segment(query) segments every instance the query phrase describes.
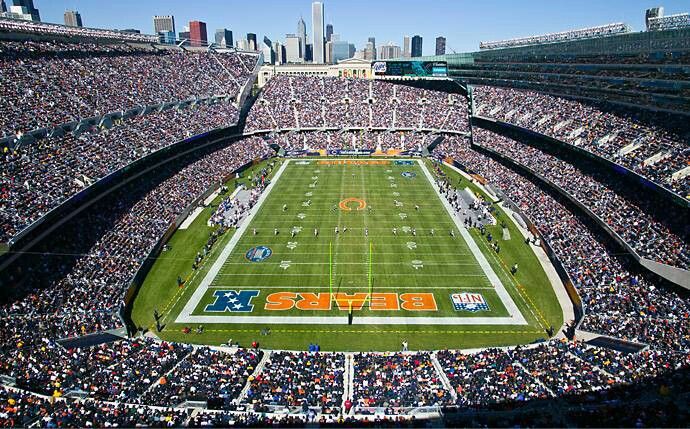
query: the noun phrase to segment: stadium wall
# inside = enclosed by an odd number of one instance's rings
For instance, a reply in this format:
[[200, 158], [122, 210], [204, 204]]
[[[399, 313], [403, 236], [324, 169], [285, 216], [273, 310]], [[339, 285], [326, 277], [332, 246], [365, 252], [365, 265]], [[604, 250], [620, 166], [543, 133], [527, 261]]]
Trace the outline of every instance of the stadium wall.
[[555, 192], [568, 201], [588, 217], [594, 221], [596, 225], [618, 244], [618, 246], [625, 250], [635, 261], [648, 271], [660, 276], [677, 285], [690, 289], [690, 273], [682, 269], [651, 261], [643, 258], [626, 242], [602, 219], [594, 213], [587, 207], [559, 186], [552, 182], [533, 170], [521, 164], [514, 161], [491, 149], [478, 145], [472, 142], [472, 147], [479, 152], [483, 153], [505, 164], [509, 165], [511, 169], [519, 171], [535, 179], [540, 183]]
[[179, 157], [225, 139], [232, 135], [238, 135], [238, 126], [215, 130], [185, 139], [159, 150], [128, 165], [104, 177], [51, 210], [17, 235], [7, 248], [13, 252], [11, 256], [0, 262], [0, 272], [19, 257], [21, 253], [30, 249], [49, 237], [50, 233], [94, 203], [118, 188], [142, 175]]
[[537, 144], [555, 146], [567, 153], [574, 154], [594, 162], [603, 167], [609, 172], [617, 174], [622, 179], [645, 192], [652, 191], [680, 206], [690, 210], [690, 201], [675, 193], [647, 179], [635, 172], [621, 165], [597, 155], [587, 150], [550, 137], [526, 128], [480, 116], [473, 116], [469, 119], [471, 124], [508, 137], [514, 136], [522, 142], [538, 148]]

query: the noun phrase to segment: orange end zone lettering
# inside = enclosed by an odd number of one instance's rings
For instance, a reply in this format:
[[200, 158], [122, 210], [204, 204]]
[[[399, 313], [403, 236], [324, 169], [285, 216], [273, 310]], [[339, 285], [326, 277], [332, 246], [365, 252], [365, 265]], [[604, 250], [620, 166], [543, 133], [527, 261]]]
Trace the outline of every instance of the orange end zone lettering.
[[295, 305], [294, 299], [297, 297], [297, 294], [292, 292], [277, 292], [271, 294], [267, 296], [265, 306], [265, 310], [280, 311], [288, 310], [292, 309]]
[[330, 293], [299, 293], [298, 295], [302, 297], [296, 304], [296, 308], [300, 310], [313, 310], [326, 311], [331, 309], [331, 304]]
[[438, 311], [433, 293], [404, 293], [400, 295], [401, 305], [402, 309], [410, 311]]
[[397, 293], [373, 293], [371, 297], [370, 306], [371, 311], [385, 311], [383, 310], [397, 311], [399, 310], [398, 299]]
[[349, 311], [350, 307], [354, 310], [361, 310], [363, 306], [367, 299], [368, 293], [358, 293], [348, 294], [339, 292], [335, 294], [335, 299], [339, 309]]

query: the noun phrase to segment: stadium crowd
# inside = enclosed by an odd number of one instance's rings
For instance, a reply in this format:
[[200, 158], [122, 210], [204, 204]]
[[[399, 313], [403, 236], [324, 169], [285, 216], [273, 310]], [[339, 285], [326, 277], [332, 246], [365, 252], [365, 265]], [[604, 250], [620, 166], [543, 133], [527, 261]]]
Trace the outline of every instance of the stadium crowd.
[[[142, 338], [65, 351], [56, 344], [54, 352], [33, 359], [33, 367], [23, 372], [46, 372], [57, 391], [47, 397], [41, 387], [18, 383], [19, 390], [0, 387], [0, 426], [17, 426], [40, 422], [41, 426], [73, 427], [136, 424], [150, 426], [254, 426], [261, 423], [306, 425], [311, 422], [334, 424], [355, 424], [355, 416], [365, 421], [372, 415], [396, 416], [412, 408], [436, 405], [446, 406], [455, 405], [467, 410], [498, 407], [502, 410], [520, 409], [520, 404], [534, 400], [548, 401], [557, 396], [565, 401], [565, 411], [578, 418], [582, 402], [613, 404], [631, 395], [640, 403], [639, 392], [646, 391], [649, 397], [637, 406], [654, 410], [655, 396], [666, 397], [665, 406], [673, 406], [671, 392], [687, 392], [687, 370], [690, 366], [690, 354], [651, 350], [634, 353], [622, 353], [576, 341], [554, 340], [536, 345], [502, 349], [490, 349], [467, 353], [446, 350], [435, 352], [358, 353], [353, 356], [351, 396], [356, 405], [350, 408], [344, 394], [345, 354], [338, 353], [273, 352], [263, 369], [258, 364], [263, 352], [252, 349], [224, 351], [200, 347], [192, 352], [189, 346]], [[222, 411], [202, 411], [191, 416], [183, 408], [173, 408], [185, 400], [207, 401], [223, 396]], [[84, 386], [91, 398], [75, 400], [61, 395]], [[290, 416], [268, 406], [279, 405], [292, 407]], [[248, 389], [245, 399], [237, 397], [246, 383]], [[446, 390], [441, 379], [445, 377], [453, 391]], [[259, 414], [246, 410], [242, 404], [247, 404]], [[621, 383], [634, 385], [621, 389]]]
[[48, 212], [93, 183], [149, 154], [192, 136], [237, 122], [238, 112], [232, 103], [199, 104], [181, 109], [171, 109], [117, 121], [111, 129], [94, 127], [76, 137], [71, 132], [64, 136], [47, 138], [12, 148], [5, 147], [0, 156], [1, 165], [0, 174], [0, 242], [6, 242]]
[[387, 414], [396, 414], [396, 409], [407, 407], [441, 406], [451, 402], [450, 397], [434, 367], [429, 353], [387, 353], [383, 354], [369, 353], [365, 354], [361, 353], [354, 356], [353, 368], [354, 372], [353, 377], [354, 390], [352, 396], [357, 408], [382, 407], [392, 410]]
[[[132, 278], [162, 235], [185, 209], [209, 187], [218, 183], [236, 169], [254, 159], [269, 156], [272, 151], [259, 139], [238, 142], [204, 156], [173, 173], [168, 170], [168, 177], [149, 190], [141, 190], [125, 188], [116, 191], [112, 198], [115, 203], [107, 210], [99, 211], [97, 206], [82, 219], [91, 227], [64, 231], [64, 247], [58, 256], [54, 250], [23, 267], [19, 267], [9, 280], [14, 298], [0, 308], [0, 324], [7, 330], [0, 330], [9, 339], [26, 342], [34, 342], [36, 337], [47, 331], [54, 337], [74, 336], [110, 328], [121, 324], [116, 314]], [[68, 255], [69, 260], [60, 260], [59, 255]]]
[[371, 130], [363, 130], [359, 131], [309, 131], [281, 133], [276, 133], [269, 135], [269, 141], [273, 141], [282, 148], [294, 154], [300, 151], [315, 151], [322, 150], [333, 151], [345, 149], [350, 150], [356, 149], [387, 152], [388, 151], [409, 151], [420, 152], [432, 143], [437, 134], [421, 132], [401, 131], [396, 132]]
[[271, 406], [291, 407], [308, 412], [309, 407], [319, 407], [319, 413], [330, 414], [338, 414], [343, 399], [345, 358], [343, 353], [273, 352], [260, 373], [249, 378], [249, 388], [247, 392], [245, 401], [251, 405], [253, 410], [258, 412], [269, 410]]
[[[639, 198], [629, 192], [625, 193], [625, 185], [612, 180], [607, 180], [606, 174], [596, 169], [584, 171], [573, 165], [538, 149], [492, 132], [475, 127], [473, 134], [474, 143], [494, 151], [526, 167], [562, 189], [584, 205], [601, 219], [640, 255], [645, 258], [687, 270], [690, 266], [690, 252], [687, 239], [676, 234], [665, 224], [663, 219], [657, 219], [658, 207]], [[666, 218], [676, 220], [683, 218], [672, 207], [666, 206], [663, 211]], [[681, 232], [685, 225], [675, 225]]]
[[470, 148], [469, 143], [462, 138], [446, 138], [433, 152], [440, 157], [450, 156], [459, 162], [467, 169], [478, 174], [497, 187], [530, 219], [553, 250], [565, 268], [582, 298], [585, 314], [581, 329], [621, 338], [650, 344], [659, 349], [686, 350], [690, 347], [690, 299], [673, 288], [636, 269], [612, 244], [610, 238], [598, 235], [587, 226], [589, 220], [578, 216], [568, 209], [565, 205], [524, 177], [490, 158]]
[[[435, 151], [452, 156], [499, 187], [532, 220], [560, 258], [583, 298], [587, 313], [582, 328], [650, 344], [653, 349], [636, 354], [624, 354], [563, 340], [509, 350], [490, 349], [466, 354], [460, 352], [358, 353], [349, 361], [343, 353], [273, 351], [266, 360], [261, 350], [241, 349], [230, 352], [142, 337], [83, 347], [65, 346], [56, 340], [122, 326], [118, 313], [132, 279], [163, 235], [192, 203], [242, 165], [272, 154], [264, 139], [252, 136], [219, 149], [201, 149], [188, 160], [173, 161], [145, 179], [124, 186], [85, 210], [80, 219], [57, 232], [49, 249], [28, 256], [8, 274], [0, 314], [0, 380], [22, 390], [0, 386], [0, 426], [36, 425], [45, 427], [134, 426], [303, 426], [316, 419], [315, 409], [334, 418], [317, 417], [327, 424], [353, 424], [352, 413], [383, 407], [390, 416], [404, 408], [456, 404], [466, 408], [539, 399], [565, 394], [601, 394], [619, 383], [647, 381], [649, 377], [673, 374], [690, 366], [689, 300], [666, 286], [635, 271], [566, 207], [522, 176], [471, 149], [463, 138], [449, 136]], [[60, 43], [2, 42], [0, 48], [3, 74], [0, 95], [0, 132], [10, 135], [138, 105], [210, 95], [217, 90], [229, 95], [236, 94], [257, 59], [242, 54], [186, 53], [117, 46]], [[94, 130], [79, 137], [40, 140], [35, 146], [8, 148], [3, 154], [3, 216], [1, 233], [5, 239], [83, 187], [74, 181], [88, 183], [178, 139], [224, 124], [236, 111], [213, 111], [198, 118], [199, 110], [168, 111], [138, 118], [109, 130]], [[246, 121], [253, 130], [322, 127], [438, 129], [464, 131], [468, 128], [464, 98], [375, 81], [279, 76], [272, 79]], [[322, 137], [338, 148], [379, 145], [393, 149], [398, 143], [418, 145], [433, 135], [360, 132], [323, 133], [302, 134], [302, 147], [317, 144]], [[185, 401], [211, 401], [221, 398], [226, 411], [242, 403], [258, 413], [195, 413], [173, 407]], [[658, 250], [666, 262], [687, 263], [687, 249], [678, 249], [671, 236]], [[637, 231], [639, 242], [649, 246], [653, 235], [664, 233], [652, 221]], [[263, 413], [286, 406], [307, 416], [274, 416]], [[40, 202], [36, 213], [22, 207], [24, 197]], [[381, 426], [405, 426], [405, 422], [394, 419], [372, 423]], [[584, 177], [577, 186], [598, 186], [596, 180]], [[614, 219], [613, 225], [629, 227], [627, 219]], [[607, 196], [608, 188], [596, 187], [600, 197]], [[686, 377], [675, 381], [687, 390]], [[635, 204], [611, 199], [610, 204]], [[352, 363], [352, 380], [345, 379]], [[166, 138], [147, 140], [162, 133]], [[88, 399], [71, 399], [75, 393]], [[584, 411], [573, 418], [586, 419]], [[453, 390], [443, 387], [446, 378]]]
[[[684, 197], [690, 196], [690, 174], [680, 179], [673, 175], [690, 166], [690, 150], [688, 146], [687, 124], [657, 114], [607, 107], [531, 91], [495, 87], [477, 86], [474, 90], [475, 115], [487, 117], [527, 128], [586, 150], [624, 166], [675, 192]], [[678, 124], [679, 132], [670, 131], [674, 123]]]
[[247, 120], [246, 131], [277, 130], [312, 128], [332, 128], [336, 129], [355, 128], [414, 129], [468, 131], [466, 99], [458, 95], [371, 80], [300, 76], [292, 77], [277, 75], [266, 84], [260, 97], [252, 107]]
[[136, 47], [124, 44], [112, 44], [15, 41], [0, 41], [0, 69], [4, 70], [0, 78], [0, 137], [13, 136], [44, 127], [49, 128], [70, 122], [114, 112], [126, 111], [140, 106], [222, 95], [235, 97], [248, 79], [257, 62], [257, 57], [249, 54], [185, 51]]

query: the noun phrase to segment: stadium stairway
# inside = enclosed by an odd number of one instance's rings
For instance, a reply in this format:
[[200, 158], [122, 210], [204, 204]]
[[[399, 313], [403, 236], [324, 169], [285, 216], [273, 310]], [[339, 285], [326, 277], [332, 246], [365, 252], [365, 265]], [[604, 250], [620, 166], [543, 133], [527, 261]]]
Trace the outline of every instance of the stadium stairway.
[[261, 359], [251, 376], [247, 378], [245, 385], [238, 396], [236, 402], [238, 404], [243, 403], [247, 396], [247, 393], [251, 385], [249, 378], [255, 377], [261, 373], [267, 361], [269, 360], [272, 353], [267, 351], [265, 351]]

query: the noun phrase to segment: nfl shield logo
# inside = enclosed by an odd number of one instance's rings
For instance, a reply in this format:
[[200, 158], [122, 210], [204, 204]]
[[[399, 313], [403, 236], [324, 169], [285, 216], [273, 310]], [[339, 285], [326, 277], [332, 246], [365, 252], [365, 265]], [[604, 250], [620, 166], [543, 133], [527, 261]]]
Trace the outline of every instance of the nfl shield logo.
[[472, 312], [485, 311], [489, 311], [489, 307], [482, 294], [464, 292], [466, 293], [455, 293], [450, 295], [455, 311], [468, 311]]

